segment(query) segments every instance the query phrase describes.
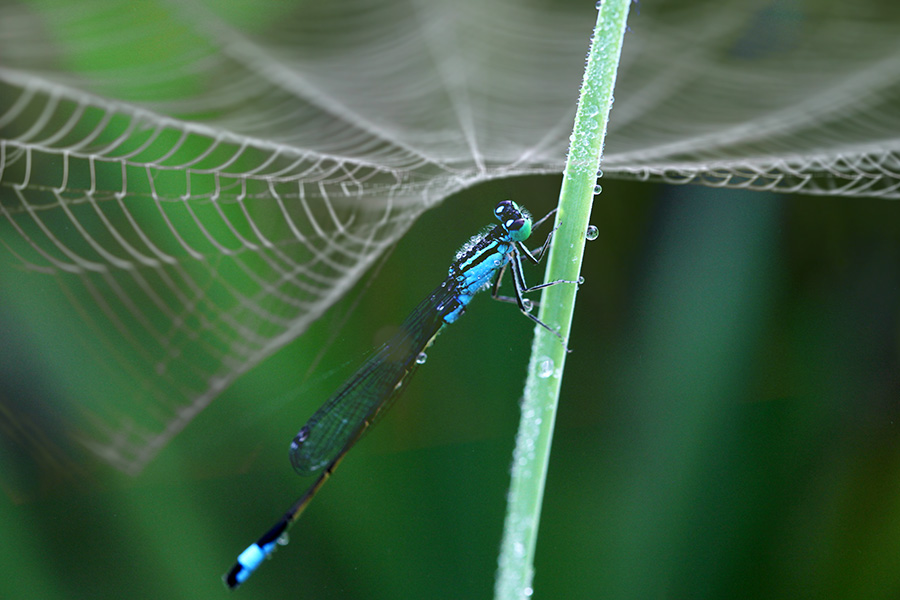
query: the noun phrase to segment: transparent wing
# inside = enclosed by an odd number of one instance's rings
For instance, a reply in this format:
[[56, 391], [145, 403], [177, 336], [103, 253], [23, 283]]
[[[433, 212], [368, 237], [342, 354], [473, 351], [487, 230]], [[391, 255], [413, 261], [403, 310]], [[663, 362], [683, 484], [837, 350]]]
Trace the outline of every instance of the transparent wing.
[[405, 382], [418, 366], [417, 357], [431, 342], [445, 323], [442, 317], [458, 307], [451, 285], [439, 286], [426, 300], [419, 304], [390, 340], [375, 351], [349, 379], [309, 420], [300, 430], [290, 445], [290, 459], [295, 471], [304, 476], [313, 474], [330, 464], [345, 451], [382, 415], [405, 386]]

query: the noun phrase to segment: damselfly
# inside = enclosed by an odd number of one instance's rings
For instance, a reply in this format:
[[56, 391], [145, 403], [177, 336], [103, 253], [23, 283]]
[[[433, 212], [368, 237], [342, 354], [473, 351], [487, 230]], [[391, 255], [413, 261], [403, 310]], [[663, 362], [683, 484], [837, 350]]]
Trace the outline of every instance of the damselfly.
[[[299, 431], [290, 444], [290, 459], [294, 469], [300, 475], [317, 477], [308, 490], [296, 500], [274, 526], [239, 555], [236, 563], [223, 578], [229, 589], [241, 585], [275, 549], [279, 543], [286, 543], [286, 531], [300, 515], [346, 454], [405, 387], [406, 381], [422, 361], [423, 353], [444, 326], [454, 322], [460, 317], [475, 294], [490, 287], [495, 298], [516, 302], [523, 314], [553, 333], [559, 335], [530, 312], [533, 305], [523, 294], [557, 284], [575, 282], [559, 280], [528, 287], [522, 271], [523, 258], [537, 265], [549, 245], [553, 231], [535, 255], [523, 244], [549, 214], [533, 225], [529, 212], [508, 199], [497, 204], [494, 213], [501, 223], [472, 237], [459, 251], [450, 267], [447, 279], [416, 307], [390, 340], [375, 351], [338, 391], [320, 408]], [[508, 265], [512, 271], [515, 298], [500, 297], [498, 293], [502, 274]]]

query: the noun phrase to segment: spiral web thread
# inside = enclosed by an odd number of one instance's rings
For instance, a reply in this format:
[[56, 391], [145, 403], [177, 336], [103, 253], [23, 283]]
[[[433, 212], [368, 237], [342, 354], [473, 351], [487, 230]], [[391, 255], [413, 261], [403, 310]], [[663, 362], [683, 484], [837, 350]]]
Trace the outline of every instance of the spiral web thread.
[[[367, 0], [288, 7], [282, 1], [233, 3], [229, 12], [212, 12], [199, 1], [144, 3], [140, 12], [103, 0], [68, 3], [41, 12], [14, 2], [0, 5], [0, 236], [6, 282], [51, 279], [73, 328], [61, 334], [96, 367], [96, 381], [60, 384], [55, 394], [74, 399], [62, 429], [110, 463], [134, 474], [232, 381], [302, 333], [427, 209], [455, 192], [489, 179], [562, 170], [594, 7], [531, 4], [512, 0], [447, 2]], [[748, 2], [669, 3], [642, 6], [628, 33], [603, 168], [607, 176], [825, 195], [899, 197], [900, 43], [876, 3], [855, 5], [852, 16], [802, 13], [799, 4], [783, 3], [760, 9]], [[36, 447], [46, 441], [31, 430], [28, 411], [8, 403], [6, 428]]]

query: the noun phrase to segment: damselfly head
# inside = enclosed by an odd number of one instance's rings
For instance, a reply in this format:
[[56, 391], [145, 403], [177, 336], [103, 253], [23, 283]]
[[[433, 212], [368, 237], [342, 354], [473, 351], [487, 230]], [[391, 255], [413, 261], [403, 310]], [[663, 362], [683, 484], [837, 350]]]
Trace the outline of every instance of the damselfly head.
[[530, 213], [525, 209], [521, 207], [511, 200], [503, 200], [497, 204], [494, 212], [504, 228], [509, 234], [511, 241], [523, 241], [530, 237], [532, 221]]

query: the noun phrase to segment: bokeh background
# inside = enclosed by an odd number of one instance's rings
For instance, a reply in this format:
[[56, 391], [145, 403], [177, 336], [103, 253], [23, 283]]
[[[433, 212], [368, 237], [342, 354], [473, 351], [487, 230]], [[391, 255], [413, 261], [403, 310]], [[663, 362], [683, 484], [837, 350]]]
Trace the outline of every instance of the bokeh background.
[[[895, 598], [900, 592], [900, 482], [897, 421], [900, 270], [900, 208], [894, 202], [784, 196], [609, 180], [591, 218], [601, 236], [588, 244], [550, 469], [537, 553], [535, 593], [544, 598]], [[289, 468], [286, 444], [308, 415], [440, 279], [461, 240], [488, 222], [496, 199], [513, 196], [539, 215], [553, 206], [559, 179], [544, 177], [508, 180], [478, 187], [425, 214], [380, 267], [302, 337], [243, 377], [196, 419], [140, 476], [132, 478], [81, 462], [70, 480], [35, 485], [6, 443], [3, 468], [8, 476], [19, 467], [22, 484], [0, 502], [4, 598], [217, 598], [227, 594], [219, 579], [238, 553], [268, 527], [306, 483]], [[492, 592], [512, 449], [532, 327], [513, 307], [483, 297], [474, 302], [465, 319], [442, 332], [403, 398], [351, 454], [291, 532], [291, 541], [237, 593], [246, 598], [488, 598]], [[15, 269], [3, 266], [3, 395], [41, 394], [41, 359], [54, 348], [42, 334], [66, 338], [67, 330], [35, 331], [33, 316], [58, 310], [59, 294], [19, 288]]]
[[[900, 592], [900, 204], [884, 199], [803, 196], [604, 179], [592, 217], [600, 236], [588, 245], [562, 393], [537, 550], [535, 597], [553, 599], [899, 598]], [[140, 387], [125, 371], [109, 373], [84, 348], [101, 345], [87, 321], [110, 315], [64, 277], [27, 270], [6, 249], [28, 246], [3, 221], [0, 268], [0, 599], [215, 599], [229, 595], [219, 579], [242, 549], [258, 537], [307, 486], [288, 466], [287, 444], [306, 419], [442, 278], [459, 245], [491, 221], [495, 202], [510, 197], [542, 216], [556, 204], [559, 176], [534, 176], [481, 183], [426, 210], [390, 252], [304, 334], [235, 381], [136, 476], [118, 472], [92, 455], [72, 437], [97, 413], [128, 416]], [[628, 65], [636, 83], [616, 101], [612, 126], [620, 118], [618, 172], [758, 185], [802, 181], [813, 191], [896, 194], [896, 59], [888, 29], [897, 2], [745, 2], [638, 4], [647, 15], [629, 34], [652, 49]], [[437, 339], [403, 397], [348, 457], [290, 534], [291, 542], [234, 594], [246, 599], [481, 599], [493, 592], [513, 444], [533, 327], [514, 307], [483, 297]], [[342, 92], [364, 89], [351, 76], [330, 78], [334, 63], [290, 53], [291, 20], [267, 38], [274, 14], [296, 15], [293, 7], [261, 2], [121, 3], [107, 11], [100, 0], [91, 3], [94, 22], [52, 0], [6, 1], [0, 31], [0, 68], [21, 68], [27, 77], [5, 79], [0, 94], [19, 85], [37, 98], [22, 123], [2, 124], [19, 137], [50, 101], [41, 74], [67, 75], [100, 96], [103, 107], [164, 106], [181, 118], [216, 120], [219, 99], [244, 98], [242, 80], [254, 85], [227, 125], [300, 138], [273, 117], [282, 108], [300, 123], [307, 90], [278, 89], [253, 69], [233, 81], [229, 53], [247, 50], [238, 36], [220, 47], [203, 17], [183, 23], [170, 17], [213, 6], [257, 36], [249, 50], [288, 49], [267, 65], [295, 68], [290, 83], [303, 83], [310, 70]], [[495, 177], [514, 160], [522, 170], [548, 170], [550, 162], [524, 161], [536, 149], [560, 161], [544, 124], [562, 115], [533, 109], [561, 95], [574, 107], [574, 87], [535, 82], [512, 70], [522, 103], [509, 112], [499, 95], [481, 139], [505, 151], [481, 176]], [[461, 155], [460, 168], [474, 170], [463, 131], [396, 128], [395, 135], [446, 146]], [[62, 160], [50, 151], [32, 177], [32, 198], [50, 197]], [[22, 208], [15, 195], [26, 168], [11, 159], [0, 177], [0, 206]], [[317, 38], [314, 23], [299, 46], [339, 47], [355, 36]], [[591, 0], [577, 4], [587, 17], [572, 71], [577, 73], [595, 9]], [[529, 60], [573, 42], [548, 35]], [[102, 347], [126, 364], [139, 354], [132, 345]], [[516, 48], [532, 46], [528, 28], [513, 20]], [[422, 33], [440, 29], [435, 4], [427, 5]], [[438, 64], [449, 68], [476, 46], [463, 44]], [[80, 232], [60, 227], [53, 238], [83, 242]], [[328, 150], [332, 141], [328, 128], [311, 128]], [[200, 155], [209, 140], [197, 139], [183, 146]], [[431, 121], [424, 106], [399, 114]], [[350, 74], [378, 80], [360, 62]], [[402, 89], [380, 108], [390, 117]], [[743, 115], [772, 131], [741, 127]], [[41, 35], [33, 35], [31, 14], [40, 13]], [[830, 65], [859, 78], [829, 77]], [[350, 21], [370, 32], [364, 11]], [[339, 141], [349, 144], [357, 138], [348, 126]], [[342, 97], [366, 107], [361, 93]], [[493, 70], [481, 74], [493, 92]], [[185, 180], [167, 192], [178, 199]], [[152, 198], [138, 186], [138, 202]]]

